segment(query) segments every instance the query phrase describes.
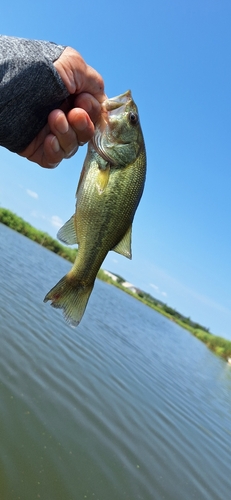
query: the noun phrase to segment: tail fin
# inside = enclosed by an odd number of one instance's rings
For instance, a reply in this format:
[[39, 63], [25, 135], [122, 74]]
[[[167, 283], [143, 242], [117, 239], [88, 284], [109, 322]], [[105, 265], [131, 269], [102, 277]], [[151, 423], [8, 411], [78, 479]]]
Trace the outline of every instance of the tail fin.
[[51, 299], [51, 306], [63, 309], [64, 316], [67, 322], [72, 326], [77, 326], [81, 320], [94, 285], [94, 282], [92, 285], [86, 286], [79, 285], [75, 282], [70, 280], [66, 275], [47, 293], [44, 299], [44, 303]]

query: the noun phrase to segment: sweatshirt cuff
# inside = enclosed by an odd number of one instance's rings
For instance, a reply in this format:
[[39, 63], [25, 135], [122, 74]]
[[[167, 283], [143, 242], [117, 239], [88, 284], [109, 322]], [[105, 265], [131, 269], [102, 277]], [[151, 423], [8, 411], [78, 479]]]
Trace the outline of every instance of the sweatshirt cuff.
[[0, 74], [0, 144], [13, 152], [19, 153], [23, 151], [37, 135], [47, 122], [47, 117], [52, 110], [58, 108], [69, 95], [69, 93], [53, 64], [53, 62], [59, 58], [65, 48], [64, 46], [57, 45], [50, 42], [31, 41], [16, 39], [16, 46], [11, 50], [6, 50], [6, 54], [4, 58], [4, 49], [1, 55], [0, 60], [1, 69]]

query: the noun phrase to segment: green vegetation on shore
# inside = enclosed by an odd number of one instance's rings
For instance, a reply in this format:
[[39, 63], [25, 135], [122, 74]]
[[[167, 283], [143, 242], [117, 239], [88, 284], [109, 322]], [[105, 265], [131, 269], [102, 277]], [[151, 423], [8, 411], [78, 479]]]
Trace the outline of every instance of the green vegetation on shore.
[[[203, 342], [216, 354], [224, 358], [224, 359], [231, 358], [231, 341], [222, 338], [214, 335], [209, 332], [209, 329], [204, 327], [181, 314], [167, 305], [159, 301], [146, 292], [138, 290], [136, 294], [123, 286], [124, 279], [119, 276], [116, 282], [101, 269], [98, 273], [98, 278], [121, 289], [123, 291], [131, 295], [142, 302], [176, 323], [185, 329], [189, 331], [196, 337]], [[9, 210], [8, 209], [0, 208], [0, 223], [1, 223], [22, 234], [64, 258], [72, 263], [74, 262], [77, 253], [77, 249], [67, 247], [61, 244], [46, 233], [38, 230]]]
[[63, 245], [53, 238], [48, 234], [37, 229], [9, 210], [8, 209], [0, 208], [0, 223], [5, 225], [27, 237], [36, 242], [69, 261], [73, 263], [76, 257], [77, 249], [70, 248]]
[[204, 343], [211, 350], [217, 355], [225, 359], [231, 358], [231, 341], [230, 341], [219, 336], [216, 336], [210, 333], [208, 328], [202, 326], [185, 317], [178, 312], [167, 305], [159, 301], [150, 295], [142, 291], [135, 294], [122, 286], [123, 277], [117, 282], [113, 281], [109, 276], [105, 275], [103, 270], [101, 269], [98, 274], [99, 278], [119, 288], [147, 305], [188, 331]]

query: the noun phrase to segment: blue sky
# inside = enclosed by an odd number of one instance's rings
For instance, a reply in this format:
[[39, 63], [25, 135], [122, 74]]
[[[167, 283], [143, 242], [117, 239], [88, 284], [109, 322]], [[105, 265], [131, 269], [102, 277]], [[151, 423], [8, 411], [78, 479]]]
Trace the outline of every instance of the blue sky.
[[[103, 267], [120, 275], [187, 316], [209, 328], [211, 332], [231, 339], [231, 267], [230, 262], [231, 240], [231, 210], [230, 203], [231, 181], [231, 96], [231, 4], [229, 0], [146, 0], [142, 2], [125, 0], [110, 4], [104, 0], [79, 2], [71, 0], [67, 3], [43, 0], [39, 2], [9, 0], [1, 5], [1, 34], [49, 40], [76, 48], [90, 65], [96, 68], [103, 76], [107, 95], [112, 97], [131, 89], [139, 110], [148, 155], [148, 171], [144, 195], [136, 214], [133, 229], [133, 258], [132, 262], [110, 251]], [[0, 148], [0, 205], [12, 210], [35, 226], [55, 236], [59, 226], [73, 214], [75, 206], [75, 192], [86, 149], [82, 148], [71, 160], [65, 160], [56, 170], [48, 171]]]

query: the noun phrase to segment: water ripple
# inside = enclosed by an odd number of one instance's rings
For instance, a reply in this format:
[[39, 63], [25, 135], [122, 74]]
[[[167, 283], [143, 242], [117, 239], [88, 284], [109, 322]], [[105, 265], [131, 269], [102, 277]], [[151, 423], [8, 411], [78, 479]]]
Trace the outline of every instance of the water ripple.
[[0, 225], [0, 271], [1, 275], [0, 314], [1, 355], [0, 359], [1, 419], [0, 437], [1, 441], [0, 498], [4, 500], [31, 500], [39, 498], [46, 500], [79, 500], [84, 498], [97, 500], [192, 500], [223, 500], [229, 498], [231, 482], [230, 457], [231, 433], [231, 375], [224, 362], [216, 357], [201, 343], [187, 332], [130, 296], [111, 286], [97, 281], [84, 318], [77, 330], [68, 328], [60, 312], [42, 303], [45, 293], [71, 267], [67, 262], [19, 235]]

